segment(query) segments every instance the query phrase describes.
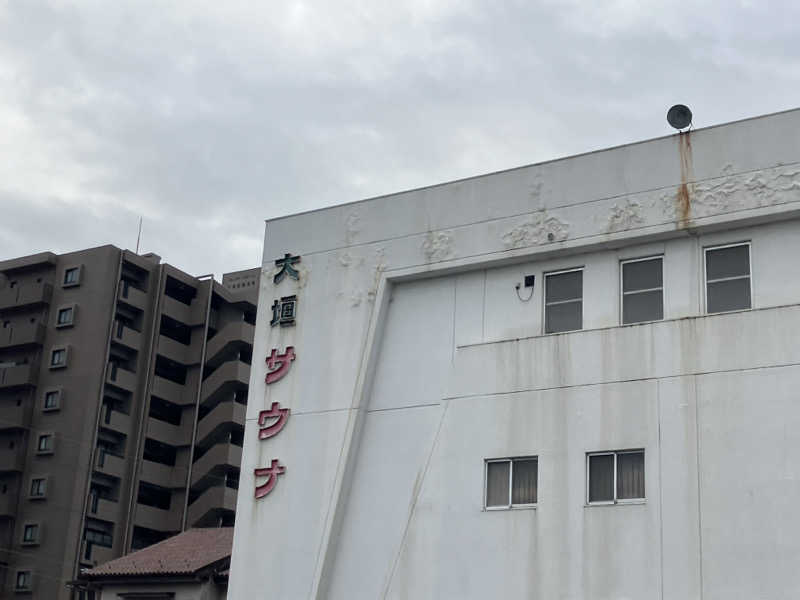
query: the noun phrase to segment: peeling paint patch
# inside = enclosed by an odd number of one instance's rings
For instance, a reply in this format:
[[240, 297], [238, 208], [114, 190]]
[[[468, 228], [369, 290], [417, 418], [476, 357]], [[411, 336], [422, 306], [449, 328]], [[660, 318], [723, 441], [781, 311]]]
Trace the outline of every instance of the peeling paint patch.
[[345, 221], [345, 240], [347, 244], [352, 244], [355, 240], [361, 230], [361, 219], [358, 212], [354, 211], [348, 215]]
[[507, 248], [516, 248], [553, 242], [562, 241], [568, 237], [569, 231], [569, 224], [554, 216], [548, 216], [546, 211], [537, 211], [527, 221], [515, 227], [503, 234], [501, 239]]
[[451, 234], [447, 232], [429, 232], [425, 240], [422, 245], [422, 250], [428, 261], [439, 261], [449, 258], [453, 253], [452, 244], [453, 246], [453, 239]]
[[360, 256], [354, 256], [349, 252], [345, 251], [344, 253], [338, 255], [338, 262], [341, 267], [347, 268], [351, 266], [355, 266], [357, 267], [363, 265], [364, 261], [364, 258]]
[[640, 203], [634, 200], [627, 199], [612, 206], [608, 218], [607, 231], [612, 232], [629, 229], [644, 224], [644, 219], [642, 216], [642, 207]]

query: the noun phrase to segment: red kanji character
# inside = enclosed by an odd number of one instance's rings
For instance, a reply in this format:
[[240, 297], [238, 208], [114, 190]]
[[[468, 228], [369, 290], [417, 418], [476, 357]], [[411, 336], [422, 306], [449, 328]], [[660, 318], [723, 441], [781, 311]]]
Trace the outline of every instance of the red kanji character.
[[293, 346], [288, 346], [284, 354], [278, 354], [278, 350], [273, 348], [270, 355], [266, 360], [267, 366], [270, 370], [265, 379], [266, 384], [270, 384], [279, 380], [287, 373], [291, 363], [296, 357]]
[[271, 466], [267, 468], [258, 468], [254, 469], [254, 475], [257, 477], [267, 477], [268, 479], [263, 485], [255, 487], [255, 498], [259, 499], [270, 493], [277, 483], [277, 477], [285, 472], [285, 467], [279, 464], [279, 460], [274, 458], [271, 462]]
[[[270, 409], [260, 411], [258, 419], [259, 429], [258, 438], [262, 440], [270, 438], [280, 432], [285, 425], [290, 415], [290, 408], [280, 408], [280, 403], [273, 402]], [[268, 426], [264, 426], [268, 418], [275, 418], [278, 420]]]

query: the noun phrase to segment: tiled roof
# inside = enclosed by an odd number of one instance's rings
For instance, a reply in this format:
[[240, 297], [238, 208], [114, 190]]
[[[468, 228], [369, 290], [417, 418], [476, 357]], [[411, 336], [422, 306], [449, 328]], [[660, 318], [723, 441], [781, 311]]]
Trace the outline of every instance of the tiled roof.
[[205, 528], [191, 529], [146, 548], [82, 572], [82, 577], [92, 579], [106, 577], [152, 575], [191, 575], [230, 556], [232, 551], [233, 527]]

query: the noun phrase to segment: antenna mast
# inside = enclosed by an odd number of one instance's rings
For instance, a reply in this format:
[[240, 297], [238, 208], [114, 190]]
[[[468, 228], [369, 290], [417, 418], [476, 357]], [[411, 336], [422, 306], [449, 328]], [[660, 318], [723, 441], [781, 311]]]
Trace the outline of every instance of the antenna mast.
[[138, 256], [139, 252], [139, 249], [141, 236], [142, 226], [142, 217], [140, 216], [139, 222], [137, 239], [136, 246], [136, 253]]

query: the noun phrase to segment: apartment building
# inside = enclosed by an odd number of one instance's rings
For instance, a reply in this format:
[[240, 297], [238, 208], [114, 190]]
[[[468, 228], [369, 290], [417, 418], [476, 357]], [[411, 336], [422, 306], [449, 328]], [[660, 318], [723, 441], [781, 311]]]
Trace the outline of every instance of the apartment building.
[[65, 585], [84, 569], [154, 543], [190, 527], [233, 525], [260, 269], [224, 274], [221, 285], [210, 276], [195, 278], [161, 261], [157, 254], [139, 255], [110, 245], [61, 255], [47, 252], [0, 262], [0, 560], [3, 566], [3, 598], [29, 593], [38, 598], [69, 598], [73, 593]]
[[[800, 122], [800, 109], [267, 221], [259, 310], [248, 406], [229, 587], [229, 597], [321, 600], [486, 599], [650, 600], [796, 598], [800, 589], [800, 516], [800, 401]], [[269, 309], [293, 302], [293, 325], [272, 324], [281, 313]]]

